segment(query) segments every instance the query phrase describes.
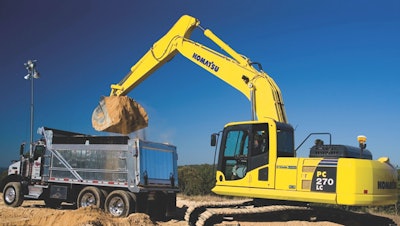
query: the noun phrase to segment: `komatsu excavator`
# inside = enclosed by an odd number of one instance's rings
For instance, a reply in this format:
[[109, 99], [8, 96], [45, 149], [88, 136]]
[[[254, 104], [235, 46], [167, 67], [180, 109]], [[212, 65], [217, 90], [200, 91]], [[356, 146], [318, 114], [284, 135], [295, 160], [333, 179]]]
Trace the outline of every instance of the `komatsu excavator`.
[[[318, 149], [319, 157], [300, 158], [296, 156], [294, 144], [294, 130], [288, 122], [280, 89], [271, 77], [262, 70], [261, 64], [253, 62], [248, 58], [235, 51], [208, 29], [202, 28], [198, 19], [184, 14], [176, 23], [131, 69], [129, 73], [117, 84], [111, 86], [110, 97], [119, 98], [125, 96], [134, 88], [165, 63], [169, 61], [178, 53], [222, 80], [243, 94], [250, 100], [252, 113], [251, 121], [235, 122], [227, 123], [222, 131], [216, 177], [216, 184], [212, 191], [221, 195], [250, 197], [255, 199], [284, 200], [357, 206], [386, 205], [397, 203], [397, 171], [390, 163], [389, 158], [383, 156], [377, 160], [373, 160], [362, 155], [363, 148], [347, 148], [348, 146], [336, 146], [319, 144], [314, 148]], [[107, 96], [100, 103], [93, 113], [92, 121], [102, 126], [102, 130], [107, 130], [113, 126], [110, 114], [114, 109], [107, 108]], [[203, 30], [204, 35], [224, 50], [225, 54], [213, 50], [189, 39], [194, 28], [199, 28]], [[360, 150], [360, 156], [347, 154], [349, 149]], [[365, 139], [360, 139], [360, 146], [365, 147]], [[118, 127], [112, 127], [111, 131], [119, 133]], [[212, 144], [217, 140], [212, 136]], [[133, 129], [146, 127], [142, 125]]]

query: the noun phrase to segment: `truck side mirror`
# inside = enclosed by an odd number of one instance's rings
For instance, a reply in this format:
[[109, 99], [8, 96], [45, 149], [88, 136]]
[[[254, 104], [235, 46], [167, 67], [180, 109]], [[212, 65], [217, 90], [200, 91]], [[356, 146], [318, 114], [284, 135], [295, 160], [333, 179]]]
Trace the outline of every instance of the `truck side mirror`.
[[25, 143], [22, 143], [20, 146], [20, 156], [22, 156], [24, 152], [25, 147]]
[[213, 133], [211, 136], [211, 146], [214, 146], [212, 147], [216, 146], [217, 140], [218, 133], [217, 135], [217, 133]]

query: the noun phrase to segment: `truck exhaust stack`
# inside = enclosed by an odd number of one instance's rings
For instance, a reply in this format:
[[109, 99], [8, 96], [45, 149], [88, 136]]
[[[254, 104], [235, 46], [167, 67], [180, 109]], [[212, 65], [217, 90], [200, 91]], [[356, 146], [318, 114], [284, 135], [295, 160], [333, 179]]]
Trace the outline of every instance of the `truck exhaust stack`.
[[148, 116], [146, 112], [143, 107], [131, 98], [127, 96], [110, 96], [108, 97], [102, 97], [98, 105], [93, 112], [92, 117], [92, 125], [95, 130], [100, 131], [110, 132], [122, 134], [128, 134], [148, 126]]

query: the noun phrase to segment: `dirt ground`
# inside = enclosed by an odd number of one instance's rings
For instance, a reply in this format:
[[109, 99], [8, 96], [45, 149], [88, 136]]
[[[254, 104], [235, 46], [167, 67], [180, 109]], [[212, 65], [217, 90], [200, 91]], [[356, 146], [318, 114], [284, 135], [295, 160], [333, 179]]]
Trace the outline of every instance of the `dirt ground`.
[[[0, 200], [0, 225], [5, 226], [33, 225], [48, 226], [66, 225], [71, 226], [114, 226], [137, 225], [184, 226], [189, 225], [184, 220], [184, 214], [188, 206], [195, 202], [179, 197], [177, 201], [178, 213], [175, 218], [165, 222], [151, 220], [148, 215], [140, 213], [134, 213], [125, 218], [114, 218], [99, 209], [91, 207], [76, 209], [71, 205], [62, 205], [62, 209], [54, 209], [44, 208], [44, 201], [24, 201], [21, 207], [16, 208], [6, 207], [1, 197]], [[391, 215], [378, 215], [363, 213], [356, 213], [330, 208], [316, 208], [312, 210], [280, 211], [269, 214], [255, 215], [237, 218], [229, 221], [223, 221], [217, 225], [226, 225], [237, 226], [268, 225], [275, 226], [279, 225], [286, 226], [301, 226], [318, 225], [322, 226], [347, 225], [357, 226], [358, 225], [400, 225], [400, 217]]]

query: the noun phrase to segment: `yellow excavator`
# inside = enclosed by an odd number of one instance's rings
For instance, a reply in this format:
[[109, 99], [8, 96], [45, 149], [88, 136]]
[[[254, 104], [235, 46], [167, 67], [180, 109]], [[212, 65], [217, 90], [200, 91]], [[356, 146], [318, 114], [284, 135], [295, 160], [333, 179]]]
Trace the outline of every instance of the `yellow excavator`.
[[[111, 85], [110, 97], [104, 97], [93, 113], [92, 120], [94, 129], [119, 133], [128, 133], [147, 126], [147, 116], [138, 103], [125, 96], [134, 88], [165, 63], [169, 61], [178, 53], [238, 90], [250, 100], [252, 113], [251, 121], [233, 122], [226, 124], [220, 136], [219, 154], [216, 175], [216, 184], [212, 191], [221, 195], [250, 197], [255, 199], [284, 200], [358, 206], [397, 204], [397, 172], [387, 157], [382, 157], [377, 160], [372, 160], [372, 155], [365, 148], [365, 137], [359, 136], [360, 147], [353, 147], [342, 145], [323, 144], [322, 140], [317, 140], [308, 158], [297, 158], [294, 143], [294, 129], [288, 122], [280, 89], [271, 77], [263, 71], [261, 65], [238, 53], [208, 29], [203, 29], [198, 19], [184, 14], [176, 23], [131, 69], [127, 75], [117, 84]], [[189, 39], [194, 28], [200, 28], [206, 36], [223, 50], [224, 54]], [[215, 133], [210, 141], [214, 146], [218, 140]], [[128, 109], [115, 108], [125, 102]], [[131, 112], [139, 112], [138, 116], [132, 116]], [[133, 107], [137, 110], [128, 110]], [[125, 120], [113, 120], [123, 118]]]

